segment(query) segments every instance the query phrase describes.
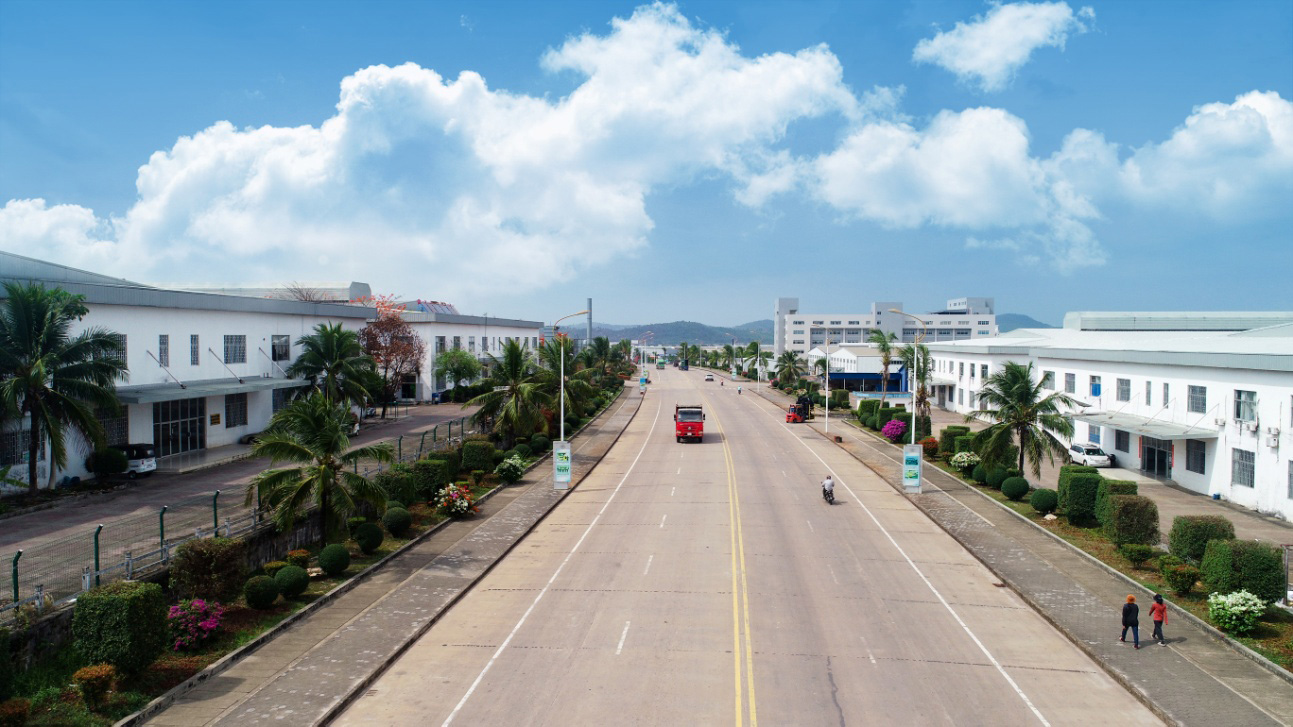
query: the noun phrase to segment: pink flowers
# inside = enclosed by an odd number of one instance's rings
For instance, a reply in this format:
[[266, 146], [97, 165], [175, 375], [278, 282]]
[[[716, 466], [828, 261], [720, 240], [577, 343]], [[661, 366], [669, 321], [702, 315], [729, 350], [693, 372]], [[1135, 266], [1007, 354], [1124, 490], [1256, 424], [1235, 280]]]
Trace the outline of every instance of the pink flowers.
[[891, 420], [882, 427], [881, 434], [895, 444], [902, 439], [907, 430], [907, 426], [904, 421], [896, 420]]
[[202, 599], [193, 599], [171, 607], [168, 614], [168, 621], [174, 646], [174, 650], [178, 651], [196, 648], [218, 630], [225, 610], [219, 603], [207, 602]]

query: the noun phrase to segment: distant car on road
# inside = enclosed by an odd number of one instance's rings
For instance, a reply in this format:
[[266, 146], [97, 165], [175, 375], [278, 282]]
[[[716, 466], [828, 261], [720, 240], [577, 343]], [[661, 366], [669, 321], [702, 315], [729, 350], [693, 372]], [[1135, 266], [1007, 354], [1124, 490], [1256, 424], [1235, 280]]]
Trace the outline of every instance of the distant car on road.
[[711, 373], [706, 373], [704, 377], [704, 381], [710, 382], [714, 381], [714, 375]]
[[1073, 443], [1069, 449], [1069, 456], [1074, 464], [1096, 467], [1112, 467], [1112, 458], [1097, 445], [1089, 443]]
[[111, 445], [112, 448], [123, 452], [127, 458], [127, 467], [125, 474], [131, 479], [154, 472], [157, 468], [155, 449], [154, 444], [142, 443], [126, 444]]

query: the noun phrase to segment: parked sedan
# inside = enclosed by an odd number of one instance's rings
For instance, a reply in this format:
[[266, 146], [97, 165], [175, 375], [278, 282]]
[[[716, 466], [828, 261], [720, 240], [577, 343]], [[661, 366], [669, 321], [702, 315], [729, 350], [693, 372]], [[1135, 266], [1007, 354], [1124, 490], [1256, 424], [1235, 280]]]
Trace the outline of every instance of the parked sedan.
[[1073, 443], [1069, 449], [1069, 457], [1074, 464], [1096, 467], [1112, 467], [1112, 458], [1098, 446], [1091, 443]]

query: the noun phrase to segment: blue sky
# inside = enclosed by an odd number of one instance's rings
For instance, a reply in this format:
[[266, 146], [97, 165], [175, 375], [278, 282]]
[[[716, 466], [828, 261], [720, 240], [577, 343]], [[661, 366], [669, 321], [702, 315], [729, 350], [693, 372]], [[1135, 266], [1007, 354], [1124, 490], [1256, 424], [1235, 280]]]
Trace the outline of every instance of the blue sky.
[[861, 310], [874, 300], [903, 300], [910, 309], [937, 309], [948, 296], [994, 295], [1000, 312], [1023, 312], [1053, 323], [1077, 309], [1286, 309], [1293, 304], [1293, 2], [978, 3], [974, 2], [551, 3], [339, 2], [112, 3], [4, 1], [0, 9], [0, 249], [149, 282], [247, 284], [356, 279], [400, 296], [450, 300], [467, 312], [551, 319], [595, 302], [600, 319], [621, 324], [686, 319], [726, 326], [769, 316], [776, 296], [799, 296], [806, 310]]

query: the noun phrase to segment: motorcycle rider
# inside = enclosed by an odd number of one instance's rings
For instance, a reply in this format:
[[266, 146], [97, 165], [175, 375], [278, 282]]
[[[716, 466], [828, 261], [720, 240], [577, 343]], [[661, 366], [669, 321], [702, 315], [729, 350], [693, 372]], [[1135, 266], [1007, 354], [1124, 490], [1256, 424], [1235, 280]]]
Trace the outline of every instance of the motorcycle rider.
[[833, 495], [834, 482], [832, 475], [828, 474], [821, 484], [824, 493], [829, 493]]
[[738, 386], [738, 394], [740, 395], [742, 392], [742, 388], [739, 384]]

